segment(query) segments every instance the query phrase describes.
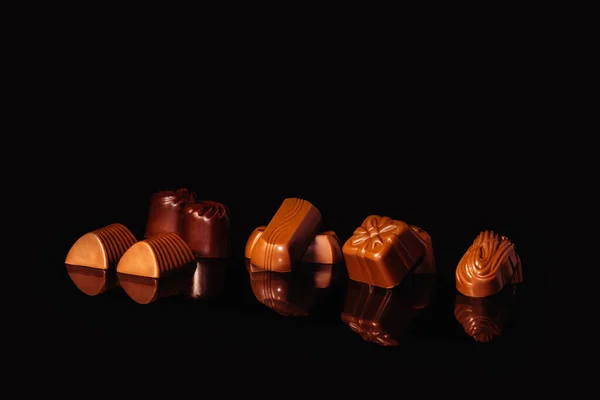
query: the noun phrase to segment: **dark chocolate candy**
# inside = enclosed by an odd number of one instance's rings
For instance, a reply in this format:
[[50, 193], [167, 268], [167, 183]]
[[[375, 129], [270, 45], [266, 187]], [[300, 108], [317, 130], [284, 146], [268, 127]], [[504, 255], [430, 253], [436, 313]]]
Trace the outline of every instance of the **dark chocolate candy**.
[[500, 291], [505, 285], [521, 283], [523, 278], [521, 262], [514, 245], [509, 239], [491, 231], [483, 231], [477, 237], [458, 263], [455, 273], [457, 290], [466, 296], [475, 297], [484, 297], [492, 295]]
[[191, 249], [196, 257], [211, 258], [225, 258], [229, 255], [230, 235], [230, 210], [224, 205], [220, 203], [212, 201], [203, 201], [195, 203], [189, 204], [183, 209], [183, 215], [181, 232], [181, 236]]
[[146, 228], [145, 237], [148, 238], [155, 235], [163, 233], [181, 233], [181, 228], [182, 216], [181, 212], [185, 206], [195, 201], [195, 194], [187, 189], [183, 188], [174, 191], [162, 191], [155, 193], [151, 196], [149, 211]]
[[130, 247], [136, 243], [136, 239], [132, 232], [122, 224], [115, 223], [85, 234], [76, 241], [70, 249], [65, 259], [65, 263], [71, 265], [83, 266], [103, 270], [114, 269], [122, 256]]
[[391, 288], [399, 284], [405, 275], [425, 258], [428, 246], [418, 233], [405, 222], [375, 215], [371, 215], [365, 219], [360, 227], [355, 230], [353, 236], [347, 240], [342, 249], [348, 272], [350, 278], [356, 281], [384, 288]]

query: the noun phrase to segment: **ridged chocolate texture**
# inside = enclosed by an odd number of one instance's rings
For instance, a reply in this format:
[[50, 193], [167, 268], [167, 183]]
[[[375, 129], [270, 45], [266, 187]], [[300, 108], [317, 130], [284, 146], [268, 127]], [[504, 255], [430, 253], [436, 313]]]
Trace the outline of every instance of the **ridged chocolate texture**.
[[352, 280], [348, 281], [345, 303], [341, 318], [352, 330], [360, 335], [363, 340], [385, 346], [398, 346], [402, 336], [420, 312], [429, 304], [435, 283], [435, 274], [419, 274], [411, 276], [409, 284], [403, 284], [393, 289], [385, 289]]
[[508, 285], [506, 294], [504, 290], [492, 296], [485, 298], [477, 298], [458, 295], [456, 297], [454, 313], [456, 319], [461, 325], [466, 333], [478, 342], [488, 342], [502, 335], [505, 325], [510, 317], [511, 312], [514, 299], [514, 292]]
[[164, 298], [185, 293], [189, 287], [194, 271], [194, 265], [190, 264], [165, 277], [157, 278], [152, 278], [126, 274], [117, 273], [120, 284], [129, 297], [136, 302], [140, 304], [148, 304]]
[[309, 202], [298, 198], [287, 198], [283, 202], [276, 213], [254, 245], [250, 258], [252, 263], [259, 268], [266, 270], [280, 272], [289, 272], [301, 258], [318, 232], [321, 225], [321, 212]]
[[520, 259], [516, 252], [514, 244], [507, 238], [487, 230], [480, 233], [458, 263], [455, 274], [457, 290], [466, 296], [475, 297], [486, 297], [497, 293], [507, 284], [522, 283], [522, 267]]
[[203, 201], [187, 205], [183, 210], [183, 218], [182, 223], [181, 236], [191, 249], [196, 256], [208, 258], [226, 258], [228, 255], [230, 239], [230, 210], [224, 205], [220, 203], [212, 201]]
[[195, 194], [187, 189], [182, 188], [175, 191], [162, 191], [155, 193], [151, 197], [145, 235], [146, 238], [163, 233], [181, 233], [182, 211], [185, 206], [195, 201]]
[[361, 226], [355, 230], [353, 236], [347, 240], [342, 249], [350, 279], [383, 288], [391, 288], [399, 284], [403, 277], [425, 257], [427, 248], [424, 240], [407, 223], [389, 218], [376, 215], [371, 215], [365, 219]]
[[[334, 231], [329, 230], [317, 234], [308, 247], [302, 256], [300, 262], [305, 263], [331, 264], [335, 264], [343, 261], [343, 258], [340, 241]], [[263, 234], [267, 226], [260, 226], [254, 230], [247, 241], [245, 249], [245, 258], [250, 258], [255, 244]]]
[[416, 267], [414, 271], [415, 274], [424, 273], [435, 273], [436, 269], [431, 237], [427, 232], [422, 229], [418, 227], [413, 225], [408, 225], [422, 238], [426, 245], [426, 253], [424, 257], [420, 263]]
[[130, 248], [121, 258], [117, 266], [117, 273], [134, 275], [153, 278], [163, 277], [177, 270], [195, 262], [193, 254], [191, 250], [183, 240], [176, 233], [164, 233], [152, 237], [139, 242]]
[[115, 267], [122, 256], [137, 240], [131, 231], [122, 224], [115, 223], [85, 234], [76, 241], [67, 254], [65, 261], [66, 264], [75, 265], [105, 270]]
[[105, 292], [118, 286], [118, 282], [116, 278], [116, 274], [114, 270], [106, 270], [66, 264], [67, 272], [72, 281], [80, 291], [89, 296], [95, 296]]

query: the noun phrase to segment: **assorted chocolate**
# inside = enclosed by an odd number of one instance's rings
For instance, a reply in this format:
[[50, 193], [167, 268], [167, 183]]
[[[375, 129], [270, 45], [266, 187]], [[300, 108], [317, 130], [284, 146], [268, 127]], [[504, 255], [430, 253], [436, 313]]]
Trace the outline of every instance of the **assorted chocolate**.
[[505, 285], [521, 283], [523, 278], [521, 262], [514, 245], [509, 239], [492, 231], [483, 231], [476, 238], [460, 260], [456, 268], [456, 287], [458, 291], [466, 296], [479, 298], [490, 296], [500, 291]]

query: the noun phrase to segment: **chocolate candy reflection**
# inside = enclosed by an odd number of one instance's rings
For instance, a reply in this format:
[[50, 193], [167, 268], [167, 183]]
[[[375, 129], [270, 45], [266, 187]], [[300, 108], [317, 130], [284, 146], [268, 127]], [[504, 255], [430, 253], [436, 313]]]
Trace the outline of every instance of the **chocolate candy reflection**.
[[182, 211], [185, 206], [195, 201], [195, 194], [187, 189], [182, 188], [175, 191], [162, 191], [155, 193], [151, 196], [145, 236], [147, 238], [158, 234], [167, 233], [174, 233], [181, 234]]
[[341, 315], [341, 319], [355, 332], [361, 335], [363, 340], [385, 346], [396, 346], [400, 345], [400, 339], [420, 312], [429, 304], [431, 295], [435, 284], [435, 274], [408, 274], [402, 283], [393, 289], [385, 289], [359, 282], [349, 280], [344, 310]]
[[455, 273], [457, 290], [466, 296], [475, 297], [484, 297], [492, 295], [500, 291], [505, 285], [521, 283], [523, 278], [521, 261], [516, 252], [514, 244], [507, 238], [491, 231], [483, 231], [476, 238], [458, 263]]
[[197, 266], [186, 294], [189, 297], [195, 299], [206, 299], [216, 297], [224, 290], [225, 286], [227, 273], [229, 266], [229, 260], [223, 259], [204, 259], [196, 258]]
[[454, 314], [457, 320], [462, 326], [466, 333], [478, 342], [488, 342], [497, 337], [502, 335], [504, 327], [509, 318], [515, 303], [515, 285], [507, 285], [498, 293], [492, 296], [484, 298], [479, 298], [469, 297], [459, 294], [456, 297]]
[[95, 296], [119, 286], [115, 270], [105, 270], [80, 266], [65, 264], [69, 276], [79, 290], [89, 296]]
[[155, 278], [126, 274], [117, 272], [118, 279], [121, 286], [131, 299], [140, 304], [149, 304], [163, 298], [186, 293], [189, 289], [195, 270], [195, 264], [189, 264], [184, 267], [167, 276], [159, 278]]
[[342, 249], [350, 279], [383, 288], [392, 288], [399, 284], [406, 274], [425, 258], [427, 253], [427, 245], [420, 234], [405, 222], [372, 214], [364, 220], [361, 226], [355, 230], [352, 237], [346, 241]]
[[291, 273], [284, 273], [262, 270], [253, 265], [250, 260], [246, 260], [246, 266], [249, 273], [252, 290], [257, 300], [278, 313], [285, 316], [307, 316], [322, 294], [336, 282], [343, 264], [298, 264], [297, 268]]

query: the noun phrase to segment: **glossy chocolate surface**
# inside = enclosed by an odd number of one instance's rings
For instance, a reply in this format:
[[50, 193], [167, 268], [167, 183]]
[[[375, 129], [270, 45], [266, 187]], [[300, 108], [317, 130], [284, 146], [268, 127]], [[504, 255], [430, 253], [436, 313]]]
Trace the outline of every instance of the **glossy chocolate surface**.
[[148, 238], [155, 235], [165, 233], [174, 233], [181, 234], [182, 212], [183, 208], [187, 205], [194, 202], [196, 197], [194, 193], [185, 188], [182, 188], [175, 191], [162, 191], [154, 193], [151, 197], [150, 202], [148, 217], [146, 225], [145, 237]]
[[231, 266], [230, 260], [207, 258], [196, 258], [196, 268], [187, 289], [186, 296], [195, 299], [206, 299], [213, 298], [220, 295], [224, 291], [227, 280], [228, 271]]
[[[343, 261], [340, 240], [332, 230], [328, 230], [317, 234], [308, 247], [302, 256], [300, 262], [305, 263], [332, 264], [336, 264]], [[245, 248], [245, 258], [250, 259], [254, 246], [264, 232], [267, 226], [260, 226], [255, 229], [247, 240]]]
[[454, 314], [456, 319], [461, 325], [466, 333], [478, 342], [489, 342], [502, 335], [506, 324], [509, 320], [514, 307], [516, 303], [516, 285], [507, 285], [499, 292], [491, 296], [484, 298], [480, 298], [468, 297], [461, 294], [456, 295]]
[[349, 277], [356, 281], [384, 288], [392, 288], [397, 285], [407, 273], [423, 260], [426, 255], [427, 249], [426, 243], [417, 232], [404, 222], [376, 215], [371, 215], [365, 219], [360, 227], [355, 230], [353, 236], [346, 241], [342, 249]]
[[349, 279], [344, 309], [340, 317], [352, 330], [360, 335], [363, 340], [385, 346], [399, 346], [403, 336], [419, 313], [429, 305], [431, 297], [435, 284], [435, 274], [414, 274], [410, 273], [402, 283], [393, 289], [384, 289]]
[[250, 260], [246, 259], [246, 267], [249, 274], [252, 290], [257, 300], [269, 308], [284, 316], [308, 316], [311, 310], [317, 302], [322, 291], [333, 286], [340, 274], [341, 265], [311, 263], [303, 265], [291, 273], [284, 273], [262, 270], [251, 264]]
[[136, 242], [136, 238], [128, 228], [121, 224], [115, 223], [88, 233], [79, 238], [70, 249], [65, 260], [66, 264], [81, 266], [98, 269], [106, 270], [115, 268], [122, 255]]
[[182, 212], [182, 219], [181, 236], [191, 249], [195, 256], [206, 258], [225, 258], [229, 255], [230, 239], [230, 211], [228, 207], [223, 204], [212, 201], [202, 201], [186, 205]]
[[250, 257], [251, 263], [261, 269], [279, 272], [289, 272], [306, 251], [321, 227], [321, 214], [317, 208], [306, 200], [297, 198], [286, 198], [279, 208], [261, 236], [256, 240]]
[[194, 264], [188, 264], [168, 276], [157, 278], [152, 278], [121, 273], [117, 272], [117, 276], [120, 284], [129, 297], [137, 303], [142, 304], [150, 304], [160, 299], [177, 295], [184, 295], [189, 289], [192, 278], [195, 272], [195, 268]]
[[521, 283], [523, 279], [521, 261], [512, 242], [507, 238], [492, 231], [482, 231], [466, 251], [456, 267], [456, 289], [467, 297], [487, 297], [499, 292], [505, 285]]
[[426, 253], [425, 255], [415, 268], [414, 273], [435, 273], [436, 271], [435, 258], [433, 249], [432, 240], [429, 234], [424, 230], [414, 225], [408, 225], [424, 240], [426, 247]]
[[68, 275], [79, 290], [89, 296], [95, 296], [117, 287], [119, 286], [115, 270], [114, 269], [106, 270], [80, 266], [65, 264]]
[[117, 273], [153, 278], [163, 277], [177, 270], [195, 262], [193, 254], [191, 250], [179, 235], [173, 233], [166, 233], [153, 236], [137, 243], [126, 251], [117, 265]]

